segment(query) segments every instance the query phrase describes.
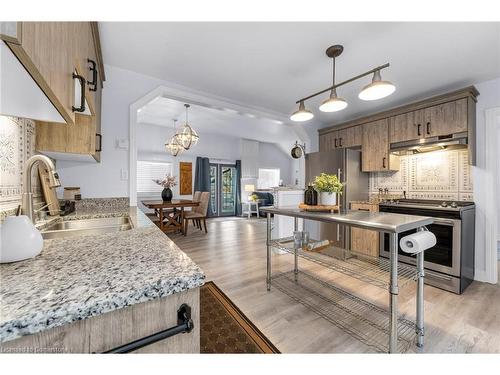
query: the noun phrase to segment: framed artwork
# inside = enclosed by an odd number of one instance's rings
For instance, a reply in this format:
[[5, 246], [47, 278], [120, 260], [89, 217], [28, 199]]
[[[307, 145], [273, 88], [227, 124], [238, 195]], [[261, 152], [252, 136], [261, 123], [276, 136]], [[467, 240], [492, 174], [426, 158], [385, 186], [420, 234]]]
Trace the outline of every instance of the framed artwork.
[[193, 193], [192, 188], [193, 190], [192, 183], [192, 162], [179, 162], [179, 183], [180, 195], [192, 195]]

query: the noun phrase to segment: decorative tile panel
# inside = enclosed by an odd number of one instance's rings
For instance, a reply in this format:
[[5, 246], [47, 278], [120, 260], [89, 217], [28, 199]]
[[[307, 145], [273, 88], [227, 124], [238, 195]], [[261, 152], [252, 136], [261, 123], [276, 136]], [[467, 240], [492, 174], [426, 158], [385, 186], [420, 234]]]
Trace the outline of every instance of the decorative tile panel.
[[[23, 172], [26, 162], [35, 152], [35, 126], [34, 121], [27, 119], [14, 117], [0, 116], [0, 211], [0, 217], [4, 216], [1, 212], [6, 211], [10, 212], [20, 204], [21, 200], [23, 184]], [[34, 167], [32, 178], [34, 196], [35, 200], [40, 200], [41, 196], [41, 189], [37, 169]]]
[[410, 155], [400, 157], [401, 164], [399, 172], [378, 172], [370, 174], [370, 195], [377, 195], [379, 188], [383, 189], [387, 188], [391, 194], [402, 194], [405, 190], [408, 198], [419, 199], [458, 200], [473, 200], [473, 189], [471, 169], [468, 163], [468, 150], [456, 150], [454, 151], [440, 151], [422, 154]]

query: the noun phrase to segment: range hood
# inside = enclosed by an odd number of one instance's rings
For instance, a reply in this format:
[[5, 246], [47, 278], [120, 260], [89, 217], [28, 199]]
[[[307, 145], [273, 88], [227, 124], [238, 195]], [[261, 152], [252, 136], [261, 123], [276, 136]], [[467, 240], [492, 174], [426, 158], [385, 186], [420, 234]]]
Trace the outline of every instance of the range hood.
[[390, 144], [390, 153], [398, 155], [405, 155], [429, 152], [440, 150], [445, 150], [466, 149], [468, 144], [468, 135], [466, 131], [461, 133], [452, 134], [444, 136], [439, 136], [407, 141], [399, 142]]

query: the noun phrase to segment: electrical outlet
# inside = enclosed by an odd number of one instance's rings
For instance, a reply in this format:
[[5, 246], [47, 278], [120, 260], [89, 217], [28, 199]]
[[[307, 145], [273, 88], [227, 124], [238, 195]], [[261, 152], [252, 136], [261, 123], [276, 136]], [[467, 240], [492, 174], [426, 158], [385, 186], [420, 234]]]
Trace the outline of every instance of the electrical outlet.
[[124, 169], [121, 169], [120, 174], [120, 176], [121, 180], [125, 181], [128, 180], [128, 170]]

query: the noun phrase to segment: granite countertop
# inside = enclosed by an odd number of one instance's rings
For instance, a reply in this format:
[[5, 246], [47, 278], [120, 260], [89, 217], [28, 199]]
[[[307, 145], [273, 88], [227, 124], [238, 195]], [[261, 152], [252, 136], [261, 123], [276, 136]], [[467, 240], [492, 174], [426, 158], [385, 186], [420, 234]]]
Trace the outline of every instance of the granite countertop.
[[19, 262], [0, 265], [0, 342], [6, 341], [102, 314], [128, 306], [177, 293], [204, 285], [204, 272], [139, 210], [134, 208], [95, 211], [83, 210], [59, 219], [64, 220], [116, 216], [130, 216], [134, 228], [127, 231], [97, 235], [85, 235], [76, 237], [45, 240], [41, 254], [34, 258]]

